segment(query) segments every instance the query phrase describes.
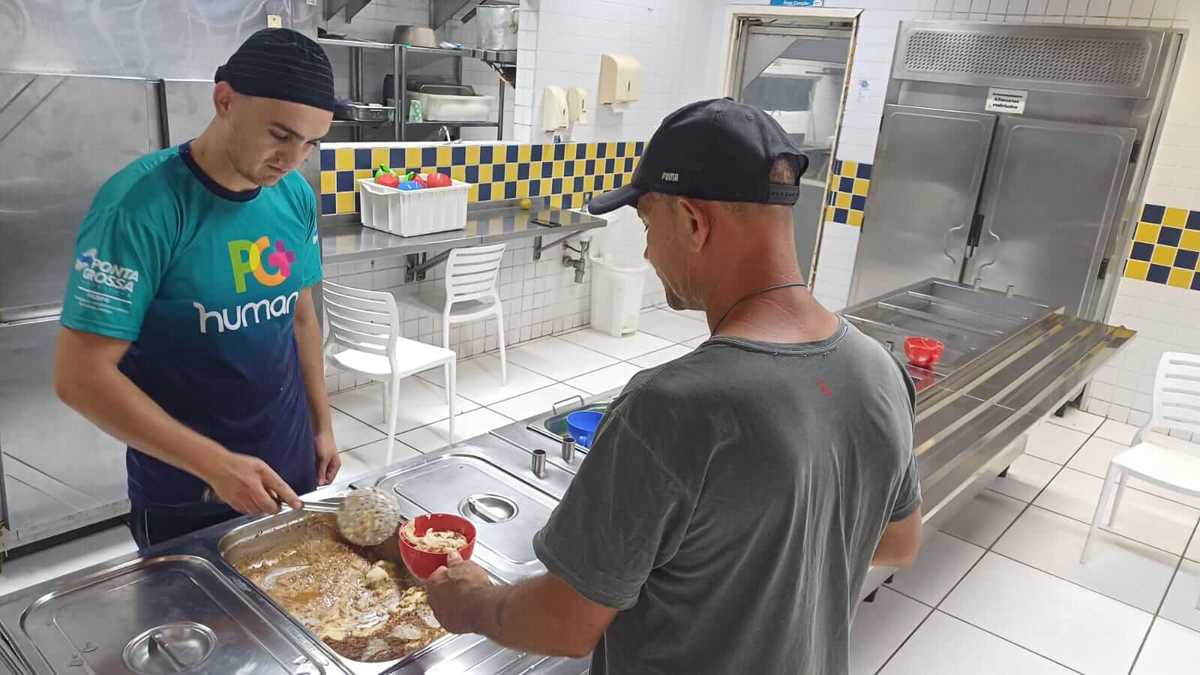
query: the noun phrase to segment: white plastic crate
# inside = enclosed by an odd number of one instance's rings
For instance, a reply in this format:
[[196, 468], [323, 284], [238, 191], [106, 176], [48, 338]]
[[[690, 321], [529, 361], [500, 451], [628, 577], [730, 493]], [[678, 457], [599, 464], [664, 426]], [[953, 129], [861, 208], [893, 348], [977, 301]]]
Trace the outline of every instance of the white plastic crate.
[[466, 221], [469, 183], [453, 181], [451, 186], [416, 190], [401, 190], [377, 184], [373, 179], [359, 179], [361, 210], [361, 221], [364, 226], [402, 236], [414, 236], [465, 228]]

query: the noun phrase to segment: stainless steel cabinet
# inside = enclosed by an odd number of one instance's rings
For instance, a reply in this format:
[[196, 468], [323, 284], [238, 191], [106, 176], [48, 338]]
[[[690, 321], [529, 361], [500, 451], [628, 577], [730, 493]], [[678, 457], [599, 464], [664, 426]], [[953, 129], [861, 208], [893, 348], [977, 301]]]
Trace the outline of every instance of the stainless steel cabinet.
[[124, 446], [57, 400], [52, 383], [54, 348], [59, 325], [55, 317], [40, 321], [0, 327], [0, 352], [5, 366], [0, 370], [0, 445], [3, 455], [10, 530], [3, 547], [11, 548], [122, 514], [127, 511]]

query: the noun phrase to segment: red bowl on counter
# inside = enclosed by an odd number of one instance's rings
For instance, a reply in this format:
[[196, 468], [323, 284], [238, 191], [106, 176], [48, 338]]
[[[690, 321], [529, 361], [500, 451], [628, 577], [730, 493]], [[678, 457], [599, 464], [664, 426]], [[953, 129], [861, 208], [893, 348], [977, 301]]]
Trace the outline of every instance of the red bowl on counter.
[[912, 336], [906, 338], [904, 342], [904, 351], [910, 363], [916, 366], [924, 368], [931, 368], [938, 363], [944, 351], [944, 342], [933, 338]]
[[[430, 529], [456, 532], [466, 537], [468, 543], [457, 552], [466, 561], [472, 556], [476, 538], [476, 528], [468, 519], [453, 514], [435, 513], [416, 517], [412, 521], [414, 534], [419, 537], [424, 536]], [[408, 542], [402, 533], [406, 523], [401, 526], [401, 531], [398, 535], [401, 557], [411, 573], [421, 580], [427, 579], [439, 568], [446, 565], [448, 553], [433, 553], [420, 550]]]

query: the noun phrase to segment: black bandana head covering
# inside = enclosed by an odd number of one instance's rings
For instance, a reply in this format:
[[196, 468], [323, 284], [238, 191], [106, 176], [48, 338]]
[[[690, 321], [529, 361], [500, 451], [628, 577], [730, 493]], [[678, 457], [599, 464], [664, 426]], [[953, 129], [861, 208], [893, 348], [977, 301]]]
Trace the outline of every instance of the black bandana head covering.
[[261, 30], [250, 36], [215, 74], [215, 82], [226, 81], [240, 94], [298, 103], [333, 112], [335, 106], [334, 83], [331, 66], [327, 56], [321, 47], [311, 39], [296, 31], [281, 28]]

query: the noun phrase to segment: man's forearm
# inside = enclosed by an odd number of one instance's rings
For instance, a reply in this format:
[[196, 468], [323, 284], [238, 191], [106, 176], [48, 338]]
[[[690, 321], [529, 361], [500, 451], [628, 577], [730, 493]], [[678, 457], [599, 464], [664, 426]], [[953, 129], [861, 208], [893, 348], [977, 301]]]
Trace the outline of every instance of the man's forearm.
[[114, 366], [107, 364], [92, 364], [91, 370], [76, 370], [77, 365], [58, 363], [60, 372], [56, 373], [56, 389], [64, 402], [112, 436], [149, 455], [204, 479], [229, 451], [218, 443], [190, 429], [172, 417]]
[[511, 586], [499, 585], [480, 591], [476, 608], [475, 631], [506, 647], [551, 656], [581, 657], [591, 652], [597, 641], [595, 635], [564, 607], [546, 600], [553, 595], [545, 587], [556, 582], [544, 575]]
[[324, 359], [322, 351], [322, 341], [320, 325], [309, 293], [296, 316], [295, 333], [301, 369], [315, 434], [319, 434], [331, 431], [331, 415], [327, 389], [325, 385]]

